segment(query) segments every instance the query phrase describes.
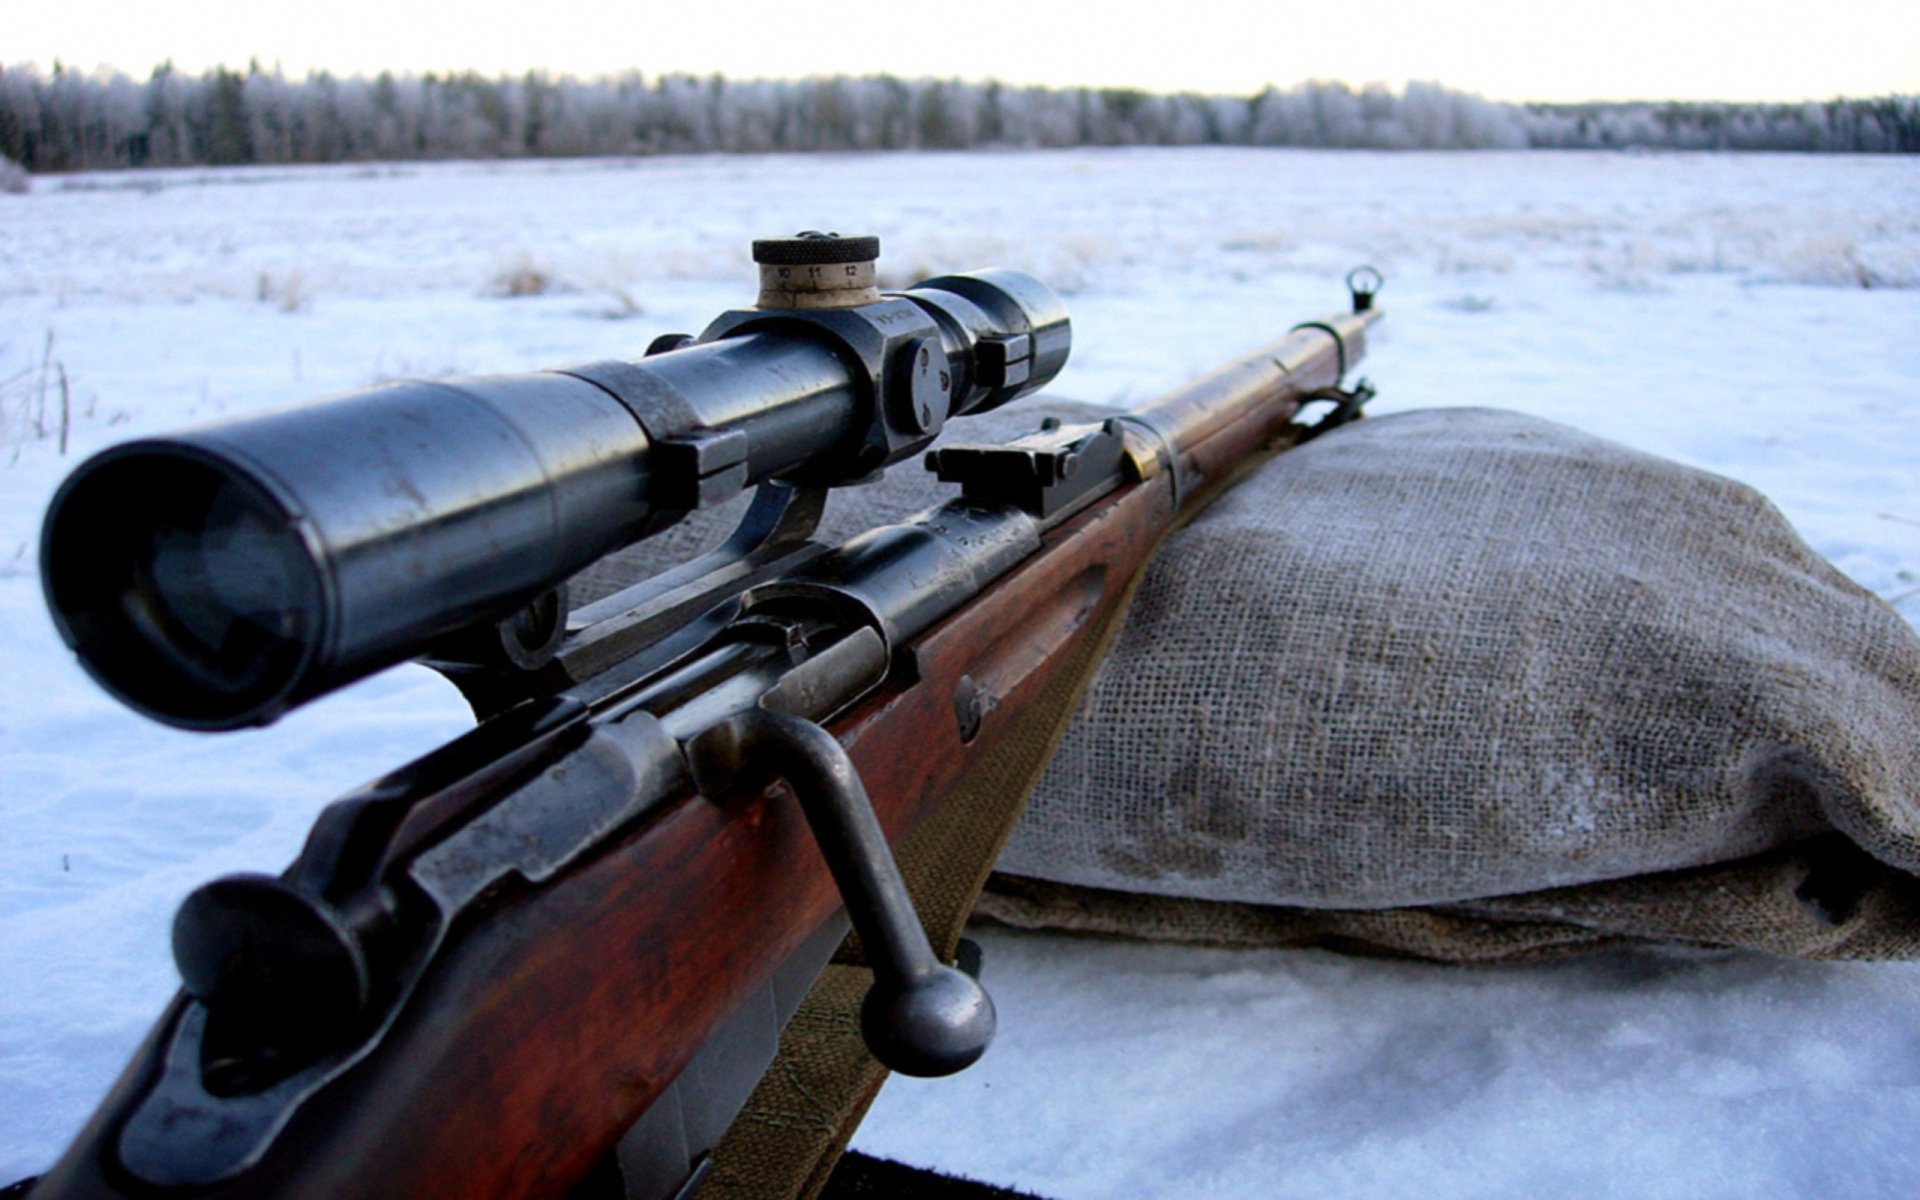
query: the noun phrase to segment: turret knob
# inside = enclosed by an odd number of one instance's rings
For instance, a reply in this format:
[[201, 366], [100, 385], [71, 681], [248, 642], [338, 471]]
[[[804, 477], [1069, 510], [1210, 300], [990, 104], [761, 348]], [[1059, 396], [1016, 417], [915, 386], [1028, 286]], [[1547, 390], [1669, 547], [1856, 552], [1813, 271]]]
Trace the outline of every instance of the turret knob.
[[876, 263], [880, 247], [877, 236], [845, 236], [817, 231], [804, 231], [790, 238], [755, 240], [752, 244], [753, 259], [759, 267], [760, 285], [757, 307], [763, 309], [813, 309], [851, 307], [880, 300], [876, 279]]

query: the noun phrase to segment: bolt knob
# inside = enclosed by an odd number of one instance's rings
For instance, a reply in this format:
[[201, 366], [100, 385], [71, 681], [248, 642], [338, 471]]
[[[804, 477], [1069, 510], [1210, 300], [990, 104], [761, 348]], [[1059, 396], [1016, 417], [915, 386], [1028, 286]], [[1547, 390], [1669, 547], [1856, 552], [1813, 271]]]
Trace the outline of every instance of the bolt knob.
[[357, 937], [327, 904], [276, 877], [248, 873], [219, 878], [194, 891], [179, 910], [173, 928], [173, 948], [186, 990], [211, 1008], [266, 1010], [283, 1020], [351, 1023], [366, 1008], [370, 988], [370, 973]]
[[993, 1038], [997, 1023], [996, 1010], [986, 990], [972, 977], [956, 967], [936, 966], [901, 981], [877, 976], [862, 1005], [861, 1026], [864, 1039], [876, 1059], [894, 1071], [915, 1077], [941, 1077], [963, 1070], [981, 1057]]
[[879, 238], [872, 236], [849, 236], [805, 230], [791, 238], [761, 239], [752, 242], [752, 255], [759, 268], [760, 292], [756, 307], [763, 309], [814, 309], [851, 307], [879, 300], [875, 265], [879, 254]]

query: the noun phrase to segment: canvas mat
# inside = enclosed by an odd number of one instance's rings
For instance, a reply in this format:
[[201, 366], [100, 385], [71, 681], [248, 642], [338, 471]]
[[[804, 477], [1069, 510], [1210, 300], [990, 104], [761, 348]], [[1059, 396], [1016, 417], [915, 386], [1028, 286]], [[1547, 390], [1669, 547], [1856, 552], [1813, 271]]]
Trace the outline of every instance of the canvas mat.
[[[1753, 489], [1527, 416], [1452, 408], [1365, 420], [1283, 455], [1231, 491], [1164, 546], [1003, 856], [980, 913], [1015, 925], [1241, 945], [1321, 945], [1462, 961], [1496, 961], [1656, 940], [1821, 957], [1913, 957], [1920, 947], [1920, 640], [1904, 620], [1809, 550]], [[944, 498], [929, 476], [904, 464], [883, 484], [835, 498], [824, 533], [837, 539]], [[732, 524], [723, 510], [637, 549], [612, 569], [624, 577], [671, 563]], [[994, 441], [1032, 430], [1042, 415], [1094, 419], [1091, 406], [1039, 402], [960, 423], [962, 436]]]

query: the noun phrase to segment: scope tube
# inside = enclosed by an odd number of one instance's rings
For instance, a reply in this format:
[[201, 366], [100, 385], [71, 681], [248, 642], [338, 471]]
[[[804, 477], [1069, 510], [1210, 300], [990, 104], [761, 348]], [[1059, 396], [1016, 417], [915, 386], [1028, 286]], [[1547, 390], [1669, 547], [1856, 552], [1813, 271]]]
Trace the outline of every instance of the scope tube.
[[627, 410], [593, 385], [564, 376], [526, 375], [450, 383], [406, 383], [169, 437], [142, 440], [109, 449], [76, 470], [53, 499], [43, 536], [43, 580], [59, 631], [98, 681], [137, 710], [182, 727], [215, 729], [267, 723], [301, 700], [417, 652], [437, 635], [504, 614], [565, 577], [570, 567], [629, 541], [646, 519], [647, 436]]
[[[97, 682], [133, 708], [171, 725], [209, 731], [270, 723], [290, 707], [426, 650], [446, 635], [508, 616], [605, 554], [669, 526], [684, 513], [658, 503], [668, 467], [655, 441], [661, 430], [741, 435], [745, 486], [837, 461], [876, 417], [882, 383], [828, 337], [785, 322], [621, 365], [621, 385], [560, 371], [438, 382], [401, 383], [108, 449], [79, 466], [53, 497], [40, 547], [43, 586], [59, 632]], [[1024, 276], [995, 272], [963, 318], [933, 316], [950, 292], [914, 298], [966, 379], [979, 378], [974, 349], [986, 336], [1063, 343], [1066, 315], [1050, 291]], [[1009, 397], [1041, 386], [1060, 366], [1050, 359], [1046, 370], [1002, 389]], [[954, 392], [956, 411], [973, 397]]]

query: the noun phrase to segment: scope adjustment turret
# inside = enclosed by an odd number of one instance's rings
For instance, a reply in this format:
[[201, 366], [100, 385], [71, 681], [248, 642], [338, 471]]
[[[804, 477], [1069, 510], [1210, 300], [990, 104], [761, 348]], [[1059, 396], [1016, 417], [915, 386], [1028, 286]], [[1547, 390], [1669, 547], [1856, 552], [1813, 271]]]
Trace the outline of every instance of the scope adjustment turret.
[[761, 309], [813, 309], [850, 307], [879, 301], [876, 268], [881, 243], [876, 236], [843, 236], [837, 233], [808, 230], [789, 238], [757, 239], [752, 243], [753, 258], [759, 268], [760, 288], [756, 306]]

